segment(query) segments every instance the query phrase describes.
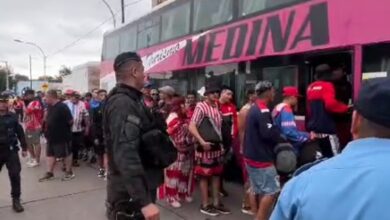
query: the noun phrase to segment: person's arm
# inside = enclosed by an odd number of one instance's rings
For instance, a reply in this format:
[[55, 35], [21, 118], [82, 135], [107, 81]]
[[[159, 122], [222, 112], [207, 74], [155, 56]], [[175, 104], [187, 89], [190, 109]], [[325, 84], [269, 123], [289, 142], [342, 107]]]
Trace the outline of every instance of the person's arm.
[[[112, 148], [113, 160], [122, 177], [122, 181], [125, 185], [128, 192], [132, 199], [139, 202], [142, 207], [149, 205], [152, 202], [144, 170], [139, 153], [141, 131], [136, 121], [138, 117], [128, 104], [124, 103], [117, 103], [116, 106], [109, 107], [107, 115], [109, 121], [108, 121], [111, 138], [114, 142]], [[131, 115], [132, 120], [129, 119]]]
[[238, 123], [238, 113], [236, 107], [237, 106], [234, 106], [233, 115], [233, 124], [232, 128], [233, 130], [232, 134], [233, 132], [233, 137], [236, 138], [237, 138], [239, 134]]
[[83, 103], [84, 105], [82, 114], [84, 122], [85, 122], [85, 136], [88, 136], [90, 131], [90, 119], [89, 114], [86, 107], [85, 108], [85, 103]]
[[73, 117], [71, 112], [68, 106], [66, 105], [64, 105], [63, 110], [63, 115], [65, 119], [65, 122], [66, 120], [69, 124], [69, 126], [72, 126], [73, 124]]
[[284, 109], [280, 112], [281, 126], [282, 134], [286, 136], [286, 137], [289, 141], [294, 142], [302, 143], [307, 141], [310, 137], [309, 133], [299, 131], [296, 126], [293, 112], [289, 109]]
[[325, 84], [327, 85], [323, 85], [323, 102], [324, 100], [326, 110], [332, 113], [347, 113], [349, 109], [349, 107], [345, 104], [337, 100], [336, 97], [334, 86], [331, 84]]
[[27, 150], [27, 144], [26, 142], [24, 130], [20, 123], [19, 124], [16, 120], [15, 124], [16, 123], [15, 131], [21, 147], [23, 152], [26, 152]]
[[238, 130], [239, 134], [240, 146], [243, 146], [244, 141], [245, 129], [246, 123], [246, 119], [249, 109], [245, 108], [244, 108], [242, 109], [241, 109], [238, 115]]

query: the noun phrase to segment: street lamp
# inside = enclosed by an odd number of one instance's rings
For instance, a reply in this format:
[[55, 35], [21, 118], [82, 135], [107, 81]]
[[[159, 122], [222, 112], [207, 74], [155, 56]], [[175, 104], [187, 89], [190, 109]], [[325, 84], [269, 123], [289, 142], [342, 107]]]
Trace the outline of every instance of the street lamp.
[[4, 63], [6, 68], [6, 90], [9, 90], [9, 73], [8, 62], [6, 61], [0, 60], [0, 62]]
[[36, 44], [32, 42], [28, 42], [17, 39], [14, 39], [15, 42], [25, 44], [31, 45], [39, 49], [42, 54], [43, 58], [43, 64], [44, 76], [46, 79], [46, 63], [47, 57], [45, 53], [41, 47]]

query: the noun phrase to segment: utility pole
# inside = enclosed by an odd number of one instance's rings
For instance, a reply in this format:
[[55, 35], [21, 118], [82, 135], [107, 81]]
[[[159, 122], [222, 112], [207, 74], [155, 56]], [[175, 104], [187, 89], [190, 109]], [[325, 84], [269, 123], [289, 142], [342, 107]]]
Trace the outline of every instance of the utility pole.
[[29, 56], [29, 67], [30, 81], [30, 89], [34, 89], [32, 87], [32, 59], [30, 54]]
[[122, 18], [122, 24], [126, 23], [125, 22], [125, 9], [124, 0], [121, 0], [121, 4]]

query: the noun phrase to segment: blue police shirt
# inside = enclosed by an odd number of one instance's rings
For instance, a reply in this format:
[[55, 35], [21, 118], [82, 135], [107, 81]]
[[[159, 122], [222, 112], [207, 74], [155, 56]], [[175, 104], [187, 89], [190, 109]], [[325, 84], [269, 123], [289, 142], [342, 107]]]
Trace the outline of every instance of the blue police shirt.
[[315, 166], [296, 177], [287, 183], [280, 196], [279, 200], [271, 217], [271, 220], [390, 220], [390, 214], [389, 208], [390, 202], [390, 139], [368, 138], [351, 142], [341, 154], [333, 158], [323, 162]]

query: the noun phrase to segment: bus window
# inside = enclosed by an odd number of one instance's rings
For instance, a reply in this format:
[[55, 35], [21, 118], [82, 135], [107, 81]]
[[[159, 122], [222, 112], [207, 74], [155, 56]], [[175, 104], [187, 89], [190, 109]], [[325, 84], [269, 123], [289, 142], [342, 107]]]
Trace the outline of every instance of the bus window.
[[105, 48], [105, 55], [104, 57], [108, 59], [112, 59], [116, 57], [120, 52], [119, 47], [119, 39], [118, 35], [111, 35], [113, 36], [108, 36], [106, 37]]
[[249, 15], [253, 13], [270, 9], [280, 7], [278, 6], [286, 5], [293, 2], [298, 2], [302, 0], [240, 0], [239, 8], [239, 12], [240, 16], [244, 16]]
[[148, 47], [157, 43], [160, 41], [160, 17], [154, 17], [146, 20], [142, 21], [138, 24], [138, 32], [137, 36], [138, 40], [137, 48], [140, 49], [147, 47]]
[[136, 49], [136, 41], [137, 43], [136, 35], [137, 31], [136, 27], [130, 27], [129, 29], [125, 29], [120, 35], [120, 50], [121, 52], [130, 51], [135, 51]]
[[194, 2], [194, 30], [197, 31], [219, 24], [229, 21], [233, 19], [233, 0], [198, 0]]
[[298, 67], [296, 66], [283, 66], [279, 67], [275, 67], [263, 68], [262, 73], [262, 79], [265, 80], [272, 82], [276, 90], [276, 96], [273, 104], [271, 105], [273, 106], [279, 103], [283, 100], [282, 93], [284, 87], [289, 86], [293, 86], [297, 87], [298, 85]]
[[388, 43], [383, 43], [379, 44], [364, 46], [363, 51], [363, 79], [368, 79], [386, 77], [390, 77], [390, 44]]
[[188, 34], [190, 30], [190, 2], [185, 3], [179, 6], [169, 10], [166, 12], [162, 14], [162, 27], [161, 40], [163, 41]]

